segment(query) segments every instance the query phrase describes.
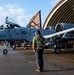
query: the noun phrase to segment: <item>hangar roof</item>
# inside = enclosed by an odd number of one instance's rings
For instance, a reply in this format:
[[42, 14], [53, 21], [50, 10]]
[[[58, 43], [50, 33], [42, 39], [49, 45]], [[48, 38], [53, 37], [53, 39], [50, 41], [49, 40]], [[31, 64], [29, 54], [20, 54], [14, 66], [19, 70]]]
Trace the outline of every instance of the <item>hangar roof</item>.
[[65, 23], [70, 23], [74, 24], [74, 0], [60, 0], [59, 2], [52, 10], [48, 15], [44, 23], [43, 27], [44, 29], [48, 26], [54, 26], [58, 23], [62, 23], [60, 22]]

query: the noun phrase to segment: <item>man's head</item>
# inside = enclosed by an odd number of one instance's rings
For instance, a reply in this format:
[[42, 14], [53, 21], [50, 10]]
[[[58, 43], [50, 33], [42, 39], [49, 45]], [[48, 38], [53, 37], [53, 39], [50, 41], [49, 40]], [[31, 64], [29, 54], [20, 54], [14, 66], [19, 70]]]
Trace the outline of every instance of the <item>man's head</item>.
[[40, 31], [38, 29], [36, 32], [36, 35], [41, 35]]

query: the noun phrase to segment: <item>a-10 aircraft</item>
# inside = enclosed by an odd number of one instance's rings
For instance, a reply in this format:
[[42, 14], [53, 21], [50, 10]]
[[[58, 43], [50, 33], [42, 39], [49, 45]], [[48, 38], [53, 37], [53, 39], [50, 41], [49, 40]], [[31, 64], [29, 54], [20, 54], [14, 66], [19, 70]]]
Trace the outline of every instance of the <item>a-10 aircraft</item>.
[[[46, 45], [51, 45], [55, 46], [54, 49], [55, 49], [55, 53], [60, 54], [61, 52], [61, 47], [66, 41], [73, 40], [74, 38], [74, 33], [73, 35], [74, 28], [74, 24], [60, 23], [58, 23], [55, 28], [57, 28], [55, 30], [51, 29], [39, 29], [42, 35], [47, 41], [45, 42], [47, 42]], [[32, 40], [35, 35], [35, 33], [37, 29], [28, 27], [22, 27], [15, 23], [8, 21], [8, 17], [6, 17], [6, 21], [5, 22], [7, 25], [7, 27], [3, 29], [0, 30], [0, 41], [5, 41], [3, 42], [7, 41], [11, 41], [9, 42], [19, 40], [27, 42], [31, 42], [32, 44]], [[7, 54], [8, 52], [7, 48], [6, 50], [5, 48], [3, 51], [4, 54]]]

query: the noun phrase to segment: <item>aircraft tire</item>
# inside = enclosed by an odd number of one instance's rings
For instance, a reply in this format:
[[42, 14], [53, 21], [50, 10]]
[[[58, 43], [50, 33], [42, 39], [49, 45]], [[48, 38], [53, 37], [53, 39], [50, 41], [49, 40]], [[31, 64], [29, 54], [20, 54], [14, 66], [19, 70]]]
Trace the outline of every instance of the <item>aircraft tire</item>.
[[61, 48], [57, 48], [59, 47], [55, 48], [55, 53], [57, 54], [61, 54]]
[[3, 54], [7, 54], [8, 52], [7, 48], [6, 50], [5, 48], [3, 51]]

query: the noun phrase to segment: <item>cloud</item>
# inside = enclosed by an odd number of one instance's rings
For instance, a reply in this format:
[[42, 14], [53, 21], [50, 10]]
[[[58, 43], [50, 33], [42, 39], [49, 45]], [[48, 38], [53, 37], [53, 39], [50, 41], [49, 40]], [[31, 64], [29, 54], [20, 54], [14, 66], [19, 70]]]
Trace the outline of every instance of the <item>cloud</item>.
[[16, 22], [22, 26], [26, 27], [24, 26], [26, 26], [28, 22], [30, 17], [32, 17], [30, 15], [26, 15], [25, 12], [25, 10], [17, 5], [7, 4], [9, 5], [0, 6], [0, 15], [1, 13], [0, 18], [0, 25], [5, 24], [6, 15], [7, 16], [13, 18]]
[[[12, 18], [14, 20], [21, 26], [25, 27], [28, 23], [34, 14], [30, 15], [31, 14], [26, 14], [26, 10], [22, 8], [16, 4], [9, 4], [1, 6], [0, 7], [0, 25], [3, 25], [1, 24], [5, 25], [5, 20], [7, 16]], [[54, 1], [50, 0], [50, 3], [49, 3], [51, 7], [49, 12], [47, 13], [49, 13], [59, 0], [55, 1], [57, 0], [52, 0]], [[45, 15], [41, 13], [42, 15], [42, 24], [45, 20], [47, 15], [46, 13]], [[49, 8], [48, 9], [49, 11]]]

